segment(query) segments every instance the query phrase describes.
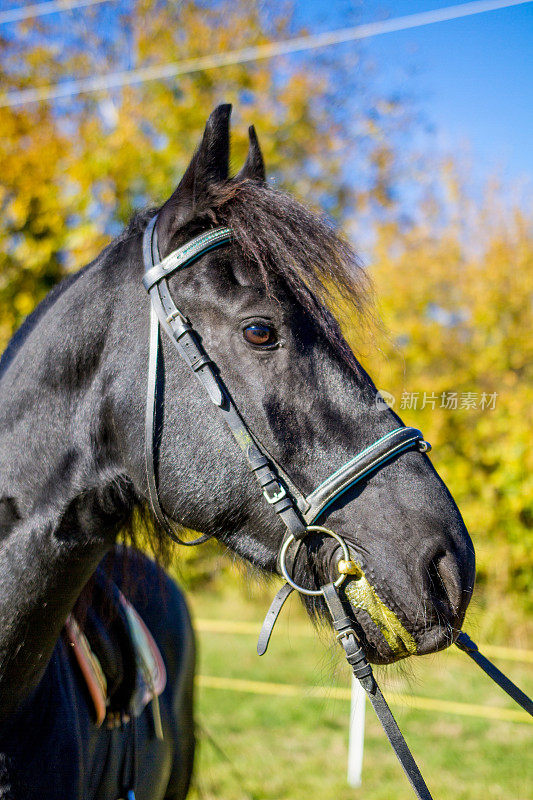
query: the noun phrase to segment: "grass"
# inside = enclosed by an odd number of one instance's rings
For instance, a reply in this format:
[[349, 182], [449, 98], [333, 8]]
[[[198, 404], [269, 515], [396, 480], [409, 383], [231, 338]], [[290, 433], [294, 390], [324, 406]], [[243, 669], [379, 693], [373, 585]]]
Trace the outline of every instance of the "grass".
[[[363, 784], [359, 790], [346, 784], [347, 742], [349, 702], [328, 695], [327, 687], [349, 687], [349, 673], [328, 633], [314, 634], [295, 597], [283, 612], [266, 655], [260, 659], [255, 652], [256, 639], [251, 632], [260, 627], [262, 614], [268, 606], [268, 595], [262, 592], [254, 600], [233, 589], [222, 594], [196, 594], [189, 598], [199, 625], [204, 619], [241, 623], [246, 633], [199, 631], [199, 675], [323, 688], [321, 697], [304, 688], [300, 696], [276, 696], [200, 686], [197, 691], [197, 717], [200, 743], [196, 769], [196, 784], [191, 793], [193, 800], [359, 800], [412, 800], [412, 792], [372, 711], [367, 703]], [[533, 772], [531, 766], [533, 726], [528, 724], [394, 706], [393, 710], [436, 800], [530, 800], [533, 796]], [[376, 670], [385, 696], [400, 692], [430, 698], [502, 708], [517, 708], [467, 657], [454, 649], [437, 655], [412, 659], [400, 665]], [[498, 662], [525, 691], [533, 689], [531, 664], [514, 661]]]

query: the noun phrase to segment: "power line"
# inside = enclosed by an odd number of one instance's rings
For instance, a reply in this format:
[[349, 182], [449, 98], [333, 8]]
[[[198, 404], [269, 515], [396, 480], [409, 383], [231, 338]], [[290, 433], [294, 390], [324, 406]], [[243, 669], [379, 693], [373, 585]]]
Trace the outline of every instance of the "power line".
[[374, 36], [418, 27], [528, 3], [533, 0], [476, 0], [472, 2], [338, 30], [320, 34], [304, 36], [277, 42], [188, 59], [178, 62], [93, 76], [38, 88], [9, 92], [0, 98], [0, 107], [13, 107], [35, 102], [73, 96], [155, 80], [159, 80], [210, 69], [269, 58], [284, 54], [299, 52], [367, 38]]
[[77, 8], [89, 6], [105, 2], [109, 2], [111, 0], [51, 0], [48, 2], [39, 3], [7, 10], [0, 12], [0, 24], [4, 24], [21, 21], [30, 18], [56, 13]]

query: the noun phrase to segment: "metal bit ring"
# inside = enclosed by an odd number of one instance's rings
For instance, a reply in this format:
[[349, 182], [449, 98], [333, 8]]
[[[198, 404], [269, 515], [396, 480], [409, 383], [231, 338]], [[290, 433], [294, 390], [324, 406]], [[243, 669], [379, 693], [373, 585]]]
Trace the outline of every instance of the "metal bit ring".
[[[280, 568], [284, 578], [291, 587], [302, 594], [310, 596], [318, 596], [323, 594], [322, 589], [315, 590], [307, 589], [296, 584], [288, 574], [285, 563], [285, 557], [289, 546], [294, 541], [295, 537], [291, 534], [284, 543], [281, 549], [279, 557]], [[351, 560], [348, 548], [341, 536], [330, 530], [320, 526], [312, 525], [306, 528], [308, 532], [320, 532], [332, 537], [338, 542], [343, 552], [343, 558], [347, 561]], [[342, 584], [346, 577], [346, 574], [340, 574], [333, 585], [337, 588]]]

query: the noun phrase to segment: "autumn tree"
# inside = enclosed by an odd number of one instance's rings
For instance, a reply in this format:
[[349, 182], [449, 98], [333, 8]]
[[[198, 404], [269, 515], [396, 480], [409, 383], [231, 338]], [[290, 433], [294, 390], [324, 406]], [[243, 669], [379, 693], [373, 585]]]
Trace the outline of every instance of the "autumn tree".
[[[457, 502], [474, 540], [477, 558], [477, 604], [491, 611], [479, 620], [487, 634], [500, 638], [518, 609], [530, 610], [533, 605], [533, 452], [530, 446], [533, 400], [533, 341], [530, 334], [533, 296], [533, 219], [518, 208], [506, 207], [495, 199], [504, 191], [487, 186], [481, 199], [473, 200], [465, 182], [464, 172], [451, 162], [438, 171], [437, 190], [418, 208], [418, 218], [411, 225], [389, 224], [379, 226], [370, 268], [386, 330], [368, 351], [367, 363], [380, 388], [390, 393], [394, 407], [406, 423], [422, 429], [435, 448], [431, 457]], [[515, 633], [520, 642], [525, 626], [517, 625]]]

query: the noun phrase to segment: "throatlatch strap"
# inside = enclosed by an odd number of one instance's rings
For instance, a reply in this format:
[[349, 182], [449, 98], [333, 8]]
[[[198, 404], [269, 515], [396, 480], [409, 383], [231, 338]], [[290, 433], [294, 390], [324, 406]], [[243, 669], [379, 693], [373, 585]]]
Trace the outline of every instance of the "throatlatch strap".
[[354, 674], [360, 681], [370, 701], [388, 739], [401, 765], [419, 800], [432, 800], [432, 797], [408, 746], [376, 681], [371, 667], [366, 658], [357, 640], [351, 621], [345, 612], [341, 601], [332, 583], [322, 587], [323, 595], [332, 617], [333, 624]]
[[480, 652], [476, 643], [472, 641], [466, 633], [461, 632], [458, 636], [455, 642], [456, 646], [463, 651], [496, 683], [518, 704], [533, 717], [533, 701], [489, 660]]
[[278, 617], [285, 602], [294, 590], [290, 583], [285, 583], [275, 596], [267, 613], [260, 632], [257, 645], [257, 652], [260, 657], [265, 654], [268, 646], [273, 628]]

